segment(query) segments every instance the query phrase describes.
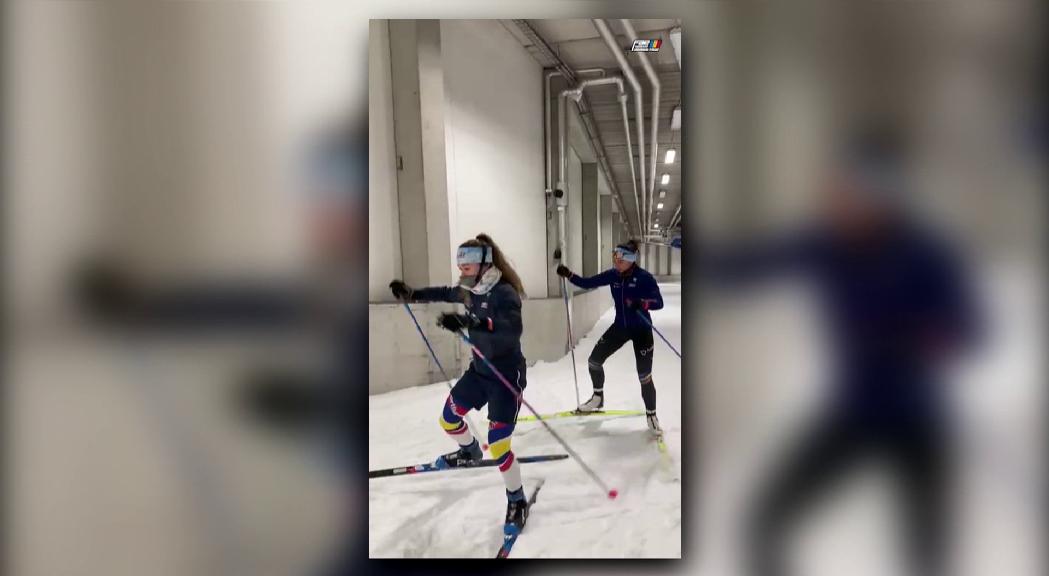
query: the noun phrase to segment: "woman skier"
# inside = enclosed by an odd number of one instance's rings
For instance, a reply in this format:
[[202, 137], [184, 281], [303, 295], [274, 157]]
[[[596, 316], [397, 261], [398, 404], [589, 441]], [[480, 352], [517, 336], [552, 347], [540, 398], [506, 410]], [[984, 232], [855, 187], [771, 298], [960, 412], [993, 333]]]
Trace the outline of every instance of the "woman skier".
[[639, 249], [636, 240], [630, 240], [617, 246], [613, 252], [613, 268], [591, 277], [580, 277], [562, 264], [557, 267], [557, 274], [579, 287], [587, 289], [609, 285], [616, 313], [614, 322], [601, 337], [588, 359], [588, 365], [593, 387], [593, 396], [578, 409], [584, 412], [599, 410], [603, 407], [604, 361], [628, 341], [632, 342], [637, 370], [649, 428], [656, 435], [662, 434], [656, 414], [656, 392], [652, 377], [654, 345], [649, 311], [662, 309], [663, 301], [658, 285], [652, 275], [637, 264]]
[[485, 363], [472, 360], [467, 370], [454, 386], [445, 402], [440, 419], [441, 427], [460, 445], [458, 450], [439, 457], [435, 463], [438, 467], [467, 467], [475, 465], [484, 458], [482, 449], [463, 419], [470, 409], [479, 409], [487, 404], [489, 421], [488, 440], [490, 454], [497, 460], [506, 488], [508, 502], [504, 528], [506, 535], [519, 533], [527, 521], [528, 508], [519, 465], [511, 448], [511, 440], [521, 403], [519, 399], [526, 385], [526, 364], [521, 348], [522, 325], [521, 298], [524, 294], [520, 278], [488, 235], [480, 234], [458, 246], [457, 258], [460, 277], [458, 286], [413, 289], [400, 280], [391, 281], [390, 288], [396, 298], [411, 302], [447, 302], [465, 304], [465, 314], [441, 313], [437, 325], [456, 334], [463, 329], [468, 330], [470, 339], [481, 352], [516, 389], [516, 393], [507, 388]]

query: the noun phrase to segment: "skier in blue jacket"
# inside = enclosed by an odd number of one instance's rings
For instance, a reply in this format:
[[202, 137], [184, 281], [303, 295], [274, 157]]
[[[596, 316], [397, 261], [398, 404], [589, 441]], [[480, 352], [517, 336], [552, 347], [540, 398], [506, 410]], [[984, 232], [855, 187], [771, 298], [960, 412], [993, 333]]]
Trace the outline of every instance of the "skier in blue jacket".
[[490, 424], [488, 434], [489, 450], [498, 463], [506, 488], [508, 503], [504, 530], [508, 534], [518, 533], [526, 522], [528, 509], [519, 466], [510, 445], [521, 403], [520, 396], [526, 385], [526, 365], [520, 342], [522, 332], [521, 297], [524, 293], [520, 278], [488, 235], [480, 234], [458, 246], [457, 261], [461, 276], [458, 286], [413, 289], [398, 279], [390, 283], [391, 290], [398, 299], [415, 302], [445, 302], [465, 304], [465, 314], [442, 313], [437, 325], [456, 334], [466, 328], [474, 345], [517, 390], [512, 392], [485, 363], [473, 361], [452, 389], [444, 404], [439, 424], [460, 445], [458, 450], [439, 457], [435, 463], [438, 467], [467, 467], [475, 465], [484, 458], [482, 449], [463, 419], [470, 409], [479, 409], [487, 404]]
[[613, 253], [613, 268], [591, 277], [579, 277], [562, 264], [557, 267], [557, 273], [579, 287], [588, 289], [609, 285], [616, 312], [615, 321], [602, 336], [589, 357], [588, 364], [593, 387], [593, 396], [578, 409], [586, 412], [599, 410], [603, 407], [604, 361], [630, 340], [633, 344], [636, 366], [646, 409], [648, 426], [653, 433], [662, 434], [656, 414], [656, 392], [652, 377], [654, 345], [650, 311], [662, 309], [663, 301], [658, 285], [652, 275], [637, 264], [639, 249], [637, 241], [631, 240], [616, 247]]

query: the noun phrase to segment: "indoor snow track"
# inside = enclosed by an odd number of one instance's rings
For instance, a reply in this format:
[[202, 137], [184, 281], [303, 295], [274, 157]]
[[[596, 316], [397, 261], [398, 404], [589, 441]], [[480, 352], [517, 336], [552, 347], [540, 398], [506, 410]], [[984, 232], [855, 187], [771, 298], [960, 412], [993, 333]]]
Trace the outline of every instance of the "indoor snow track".
[[[669, 450], [661, 455], [640, 416], [565, 418], [548, 421], [609, 486], [620, 490], [617, 500], [609, 500], [574, 460], [521, 465], [526, 490], [541, 476], [547, 482], [510, 557], [577, 558], [677, 558], [681, 556], [681, 362], [657, 336], [655, 344], [654, 380], [658, 394], [658, 412]], [[369, 480], [369, 553], [372, 558], [411, 557], [491, 557], [502, 543], [502, 523], [506, 505], [504, 486], [497, 470], [483, 469]], [[377, 395], [369, 398], [369, 469], [421, 463], [454, 449], [454, 443], [439, 429], [438, 418], [448, 390], [444, 382]], [[541, 414], [574, 408], [575, 397], [570, 354], [553, 363], [540, 362], [528, 369], [525, 397]], [[606, 361], [605, 401], [608, 409], [644, 409], [632, 350], [627, 344]], [[514, 433], [513, 451], [520, 456], [566, 452], [538, 422], [521, 422]], [[680, 350], [681, 336], [680, 284], [661, 284], [665, 308], [652, 313], [655, 326]], [[598, 339], [615, 318], [611, 307], [575, 348], [581, 398], [589, 398], [591, 390], [586, 360]], [[482, 409], [476, 422], [484, 427], [486, 411]]]

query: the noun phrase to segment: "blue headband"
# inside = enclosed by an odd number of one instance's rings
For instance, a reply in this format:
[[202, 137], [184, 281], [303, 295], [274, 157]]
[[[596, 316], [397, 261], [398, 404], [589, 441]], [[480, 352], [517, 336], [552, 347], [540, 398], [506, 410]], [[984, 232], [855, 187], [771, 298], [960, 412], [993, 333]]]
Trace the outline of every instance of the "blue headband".
[[468, 246], [459, 246], [457, 254], [457, 262], [459, 265], [468, 264], [492, 263], [492, 253], [490, 247]]
[[637, 258], [637, 253], [630, 250], [622, 246], [618, 246], [614, 249], [614, 253], [621, 259], [630, 262], [636, 262]]

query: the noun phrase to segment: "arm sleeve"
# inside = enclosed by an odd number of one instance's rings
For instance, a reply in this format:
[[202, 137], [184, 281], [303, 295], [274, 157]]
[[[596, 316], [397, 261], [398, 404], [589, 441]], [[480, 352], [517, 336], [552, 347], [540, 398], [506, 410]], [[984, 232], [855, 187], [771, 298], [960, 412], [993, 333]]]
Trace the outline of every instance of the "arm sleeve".
[[646, 282], [646, 289], [643, 299], [649, 303], [648, 310], [658, 310], [663, 308], [664, 304], [663, 299], [658, 284], [654, 278], [648, 275]]
[[463, 298], [462, 289], [456, 286], [451, 287], [428, 287], [417, 289], [413, 291], [411, 300], [414, 302], [438, 302], [463, 303]]
[[581, 288], [590, 289], [611, 284], [613, 280], [615, 272], [614, 270], [606, 270], [605, 272], [589, 277], [584, 277], [574, 274], [568, 279], [571, 283]]

